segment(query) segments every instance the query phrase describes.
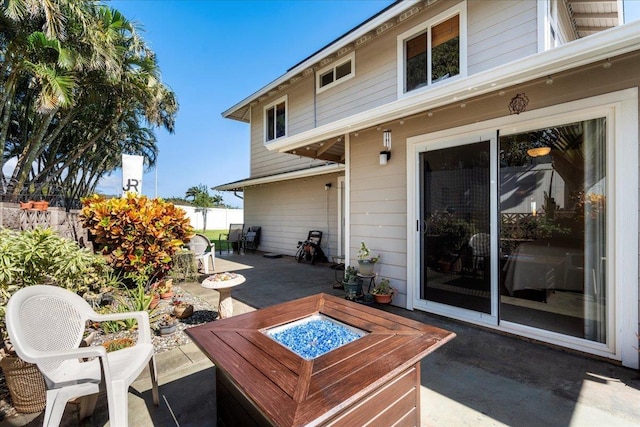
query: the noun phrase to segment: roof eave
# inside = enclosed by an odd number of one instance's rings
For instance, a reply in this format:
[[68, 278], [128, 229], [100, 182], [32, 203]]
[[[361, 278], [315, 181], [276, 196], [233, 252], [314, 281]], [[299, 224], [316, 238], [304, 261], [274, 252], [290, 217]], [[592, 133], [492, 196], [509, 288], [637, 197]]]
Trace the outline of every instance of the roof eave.
[[290, 180], [300, 178], [343, 172], [345, 169], [345, 164], [331, 164], [287, 172], [279, 174], [256, 178], [250, 178], [234, 182], [221, 185], [214, 187], [214, 190], [219, 191], [241, 191], [246, 187], [277, 182]]
[[512, 86], [517, 83], [536, 79], [634, 51], [640, 50], [640, 21], [635, 21], [574, 42], [487, 70], [420, 93], [409, 95], [387, 104], [292, 136], [266, 145], [269, 150], [283, 152], [293, 150], [329, 138], [337, 137], [356, 130], [374, 126], [409, 116], [416, 113], [450, 104]]
[[367, 33], [373, 30], [385, 22], [407, 9], [408, 9], [423, 0], [410, 0], [406, 2], [401, 2], [385, 11], [374, 18], [364, 25], [358, 27], [353, 31], [348, 33], [312, 56], [308, 58], [266, 86], [247, 97], [222, 113], [223, 118], [230, 118], [241, 119], [231, 116], [235, 111], [244, 107], [256, 99], [285, 83], [294, 76], [300, 73], [325, 57], [332, 54]]

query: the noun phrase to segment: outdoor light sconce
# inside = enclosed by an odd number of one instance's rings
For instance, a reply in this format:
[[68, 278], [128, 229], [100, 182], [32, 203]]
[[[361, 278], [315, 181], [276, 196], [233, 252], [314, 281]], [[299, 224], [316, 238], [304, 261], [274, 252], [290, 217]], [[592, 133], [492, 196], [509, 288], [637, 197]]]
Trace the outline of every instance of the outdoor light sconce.
[[324, 187], [327, 192], [332, 186], [332, 184], [330, 183], [326, 183]]
[[383, 132], [383, 145], [386, 150], [380, 151], [379, 164], [382, 165], [386, 165], [389, 160], [390, 160], [391, 156], [391, 130], [385, 129]]

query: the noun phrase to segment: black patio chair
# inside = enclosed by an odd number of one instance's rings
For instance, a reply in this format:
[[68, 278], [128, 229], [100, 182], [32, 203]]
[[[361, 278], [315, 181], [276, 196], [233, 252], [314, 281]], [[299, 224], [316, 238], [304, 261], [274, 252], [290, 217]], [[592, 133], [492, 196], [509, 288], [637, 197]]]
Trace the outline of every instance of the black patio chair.
[[224, 242], [228, 253], [230, 248], [234, 251], [239, 251], [242, 240], [244, 233], [244, 224], [230, 224], [228, 233], [221, 233], [219, 236], [219, 250], [220, 256], [222, 253], [222, 247]]
[[247, 230], [242, 239], [242, 246], [245, 251], [248, 250], [255, 252], [256, 251], [260, 241], [261, 230], [261, 226], [250, 226]]

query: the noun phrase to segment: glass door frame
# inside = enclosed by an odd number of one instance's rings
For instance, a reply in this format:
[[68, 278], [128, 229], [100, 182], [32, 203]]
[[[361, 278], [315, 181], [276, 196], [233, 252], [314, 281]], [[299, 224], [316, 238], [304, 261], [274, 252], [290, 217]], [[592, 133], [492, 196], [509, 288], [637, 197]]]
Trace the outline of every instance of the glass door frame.
[[[416, 135], [407, 139], [407, 309], [418, 309], [557, 345], [620, 361], [625, 366], [637, 369], [640, 365], [637, 334], [639, 318], [638, 297], [640, 292], [638, 280], [640, 244], [638, 237], [640, 201], [638, 195], [639, 170], [638, 121], [638, 88], [631, 88], [541, 108], [515, 116], [505, 116], [456, 128]], [[478, 141], [484, 135], [497, 139], [498, 132], [511, 133], [548, 126], [575, 122], [596, 117], [607, 117], [608, 187], [612, 200], [608, 206], [607, 253], [608, 262], [607, 275], [607, 294], [608, 342], [604, 344], [499, 320], [498, 309], [492, 311], [492, 318], [485, 318], [477, 313], [451, 309], [419, 300], [420, 272], [420, 195], [419, 153], [428, 148], [445, 147], [450, 144]], [[491, 196], [492, 210], [492, 253], [497, 250], [497, 194]], [[497, 301], [497, 264], [492, 266], [492, 296]], [[497, 169], [491, 176], [491, 185], [497, 189]]]
[[[499, 291], [497, 276], [498, 272], [497, 207], [497, 161], [497, 135], [495, 131], [484, 131], [439, 138], [435, 138], [415, 144], [411, 148], [415, 162], [415, 180], [412, 185], [416, 191], [412, 198], [415, 205], [413, 212], [416, 219], [415, 231], [408, 241], [412, 241], [416, 248], [414, 261], [417, 269], [414, 273], [414, 280], [407, 283], [417, 283], [413, 290], [413, 307], [437, 314], [494, 326], [498, 325], [498, 299], [494, 297]], [[490, 193], [490, 273], [491, 313], [484, 313], [431, 301], [419, 299], [420, 294], [418, 288], [422, 282], [421, 236], [424, 231], [424, 224], [421, 218], [422, 203], [420, 197], [422, 187], [420, 170], [420, 153], [488, 141], [490, 146], [490, 177], [489, 181]]]

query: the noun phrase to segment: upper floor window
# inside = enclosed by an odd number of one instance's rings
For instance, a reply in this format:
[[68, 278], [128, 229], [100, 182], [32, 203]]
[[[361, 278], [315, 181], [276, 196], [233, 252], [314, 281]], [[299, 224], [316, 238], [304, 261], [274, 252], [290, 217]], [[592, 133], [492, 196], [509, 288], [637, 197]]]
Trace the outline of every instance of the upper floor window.
[[265, 122], [265, 141], [267, 142], [286, 136], [287, 120], [287, 116], [286, 112], [287, 108], [287, 101], [286, 97], [284, 97], [266, 106], [264, 110]]
[[317, 74], [317, 94], [327, 89], [345, 81], [351, 78], [355, 75], [355, 56], [352, 52], [351, 54], [337, 62], [336, 63], [322, 69]]
[[453, 15], [447, 12], [446, 18], [438, 17], [419, 26], [399, 36], [399, 63], [402, 69], [400, 74], [403, 78], [400, 90], [405, 93], [460, 75], [463, 71], [462, 60], [463, 44], [461, 24], [461, 10]]

